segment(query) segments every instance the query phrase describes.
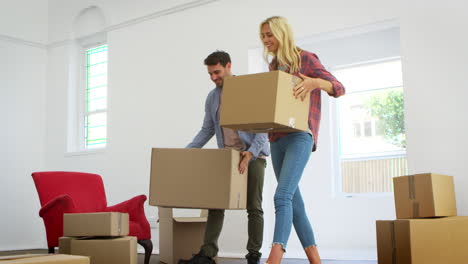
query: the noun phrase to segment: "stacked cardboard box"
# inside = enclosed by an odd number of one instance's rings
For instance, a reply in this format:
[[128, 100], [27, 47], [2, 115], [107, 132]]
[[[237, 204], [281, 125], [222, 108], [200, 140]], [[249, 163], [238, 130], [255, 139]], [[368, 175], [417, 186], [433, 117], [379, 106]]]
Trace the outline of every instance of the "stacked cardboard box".
[[418, 264], [465, 263], [468, 259], [468, 217], [462, 216], [456, 216], [456, 207], [453, 177], [439, 174], [428, 173], [422, 174], [398, 177], [394, 178], [394, 195], [397, 220], [380, 220], [376, 221], [378, 264]]
[[105, 264], [109, 263], [118, 264], [137, 264], [137, 241], [136, 237], [127, 236], [129, 232], [129, 217], [127, 213], [109, 212], [103, 213], [64, 214], [64, 237], [59, 238], [59, 253], [64, 254], [87, 256], [91, 258], [91, 264]]
[[225, 79], [221, 101], [222, 101], [220, 112], [220, 125], [224, 127], [251, 132], [289, 132], [308, 131], [308, 121], [310, 97], [306, 97], [304, 101], [295, 98], [293, 94], [293, 89], [302, 79], [282, 71], [274, 71], [270, 72], [230, 77]]
[[159, 261], [170, 264], [177, 263], [179, 259], [190, 259], [192, 255], [198, 253], [202, 244], [207, 219], [206, 210], [202, 210], [200, 217], [174, 217], [172, 208], [158, 207], [159, 215], [159, 222], [160, 226], [159, 235], [160, 246], [159, 253]]
[[160, 240], [159, 246], [160, 254], [160, 261], [171, 264], [176, 263], [180, 259], [187, 259], [199, 251], [203, 241], [203, 237], [207, 219], [206, 214], [199, 217], [173, 217], [173, 208], [218, 209], [245, 209], [247, 197], [247, 172], [240, 174], [238, 170], [240, 159], [239, 151], [228, 149], [179, 149], [153, 148], [152, 152], [151, 167], [149, 205], [159, 206]]

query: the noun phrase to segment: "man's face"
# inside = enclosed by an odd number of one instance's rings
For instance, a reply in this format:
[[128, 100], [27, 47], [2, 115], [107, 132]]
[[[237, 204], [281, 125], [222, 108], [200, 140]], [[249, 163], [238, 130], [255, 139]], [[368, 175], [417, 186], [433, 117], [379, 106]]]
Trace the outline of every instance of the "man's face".
[[218, 63], [217, 65], [207, 65], [207, 69], [210, 76], [210, 79], [215, 83], [217, 87], [223, 87], [224, 79], [224, 77], [228, 77], [232, 75], [231, 72], [231, 63], [227, 63], [225, 67]]

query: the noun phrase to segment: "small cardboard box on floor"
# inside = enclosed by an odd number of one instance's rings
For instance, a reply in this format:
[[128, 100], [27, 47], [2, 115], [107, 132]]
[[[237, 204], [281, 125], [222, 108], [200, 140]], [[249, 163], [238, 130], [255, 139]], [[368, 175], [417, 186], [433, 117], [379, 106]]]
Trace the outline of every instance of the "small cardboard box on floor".
[[89, 257], [83, 256], [77, 256], [57, 254], [52, 255], [34, 254], [27, 254], [29, 255], [0, 256], [0, 264], [90, 264], [90, 261]]
[[271, 72], [229, 77], [225, 79], [222, 90], [222, 94], [220, 112], [220, 125], [224, 127], [251, 132], [270, 132], [274, 131], [283, 132], [287, 132], [308, 131], [308, 120], [310, 96], [307, 96], [304, 101], [295, 98], [293, 94], [293, 89], [302, 79], [282, 71], [273, 71]]
[[377, 238], [378, 264], [439, 264], [443, 263], [450, 264], [463, 264], [468, 263], [468, 217], [464, 216], [449, 217], [428, 219], [406, 219], [376, 222]]
[[203, 242], [203, 238], [206, 225], [207, 217], [203, 214], [199, 217], [173, 217], [173, 208], [168, 208], [158, 207], [159, 215], [159, 261], [169, 264], [176, 264], [181, 259], [190, 259], [192, 255], [198, 253]]
[[127, 237], [110, 238], [112, 237], [104, 238], [83, 238], [61, 237], [59, 240], [59, 253], [84, 256], [89, 256], [91, 260], [91, 264], [137, 264], [137, 241], [136, 237], [125, 236]]
[[75, 237], [86, 236], [125, 236], [129, 234], [129, 216], [127, 213], [111, 212], [101, 212], [97, 213], [84, 213], [64, 214], [64, 229], [63, 236]]
[[227, 149], [176, 149], [154, 148], [152, 150], [150, 183], [149, 198], [149, 204], [155, 206], [160, 206], [172, 208], [194, 208], [217, 209], [246, 209], [247, 183], [247, 172], [240, 174], [238, 170], [238, 166], [240, 161], [240, 154], [237, 150]]
[[396, 213], [397, 219], [406, 219], [432, 217], [457, 216], [453, 176], [449, 176], [431, 173], [419, 174], [414, 175], [397, 177], [393, 178], [394, 188], [394, 194]]

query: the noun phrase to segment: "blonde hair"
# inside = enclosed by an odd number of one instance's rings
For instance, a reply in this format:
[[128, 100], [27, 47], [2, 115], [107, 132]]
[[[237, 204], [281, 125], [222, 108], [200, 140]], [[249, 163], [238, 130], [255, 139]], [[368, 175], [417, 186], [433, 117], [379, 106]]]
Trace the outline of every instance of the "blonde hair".
[[278, 16], [272, 16], [263, 21], [260, 25], [260, 40], [261, 38], [261, 32], [263, 25], [268, 24], [274, 37], [279, 41], [278, 49], [275, 54], [271, 52], [264, 46], [264, 57], [267, 62], [269, 55], [272, 55], [277, 64], [285, 65], [289, 67], [291, 73], [299, 72], [301, 64], [301, 58], [300, 53], [301, 51], [295, 44], [293, 33], [292, 29], [288, 22], [284, 17]]

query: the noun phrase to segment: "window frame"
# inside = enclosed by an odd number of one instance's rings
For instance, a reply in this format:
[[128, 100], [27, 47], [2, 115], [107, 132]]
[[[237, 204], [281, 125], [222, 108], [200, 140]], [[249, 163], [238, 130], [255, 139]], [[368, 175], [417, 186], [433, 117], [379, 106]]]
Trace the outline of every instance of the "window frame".
[[[83, 46], [81, 60], [82, 58], [82, 75], [81, 79], [83, 83], [80, 87], [80, 98], [81, 96], [80, 104], [81, 108], [79, 120], [79, 136], [80, 142], [79, 144], [81, 148], [86, 151], [90, 151], [104, 149], [107, 147], [108, 140], [107, 133], [107, 129], [108, 121], [107, 123], [108, 111], [108, 102], [106, 102], [106, 108], [88, 112], [88, 98], [87, 94], [88, 90], [88, 83], [87, 54], [90, 49], [106, 46], [107, 51], [108, 53], [108, 44], [106, 43], [97, 42], [95, 43]], [[88, 128], [87, 127], [87, 117], [94, 114], [98, 114], [99, 113], [106, 113], [106, 143], [102, 146], [94, 147], [90, 148], [87, 144], [87, 139], [86, 137]], [[107, 76], [106, 85], [106, 100], [108, 100], [108, 78]], [[107, 60], [107, 73], [108, 75], [108, 57]]]
[[[403, 150], [383, 152], [371, 152], [362, 154], [348, 155], [344, 158], [343, 157], [340, 150], [341, 142], [340, 131], [341, 129], [340, 124], [341, 122], [339, 112], [340, 114], [340, 103], [329, 98], [330, 121], [332, 142], [336, 142], [332, 147], [332, 162], [333, 166], [332, 171], [333, 175], [335, 175], [333, 184], [334, 188], [334, 195], [336, 196], [349, 198], [356, 197], [378, 197], [382, 196], [384, 197], [393, 196], [393, 191], [387, 192], [348, 193], [343, 191], [343, 178], [341, 166], [342, 161], [360, 161], [386, 159], [407, 157], [407, 153], [406, 148]], [[384, 58], [359, 62], [355, 63], [331, 67], [329, 71], [333, 74], [334, 71], [350, 68], [375, 64], [399, 60], [401, 61], [401, 56], [393, 56]], [[403, 82], [401, 86], [389, 87], [382, 87], [358, 92], [364, 92], [380, 90], [400, 87], [404, 88]], [[361, 126], [361, 137], [364, 136], [364, 123]]]
[[[70, 102], [69, 111], [69, 125], [68, 146], [65, 155], [66, 156], [84, 155], [104, 152], [109, 145], [108, 128], [106, 132], [106, 145], [101, 147], [88, 148], [86, 144], [86, 115], [85, 115], [87, 108], [87, 50], [97, 47], [106, 45], [109, 52], [109, 46], [105, 32], [101, 32], [92, 35], [77, 39], [73, 43], [71, 51], [70, 86], [70, 94], [69, 98]], [[107, 78], [107, 103], [105, 111], [107, 114], [107, 119], [106, 126], [108, 127], [109, 76]], [[107, 68], [109, 64], [109, 56], [108, 58]]]

